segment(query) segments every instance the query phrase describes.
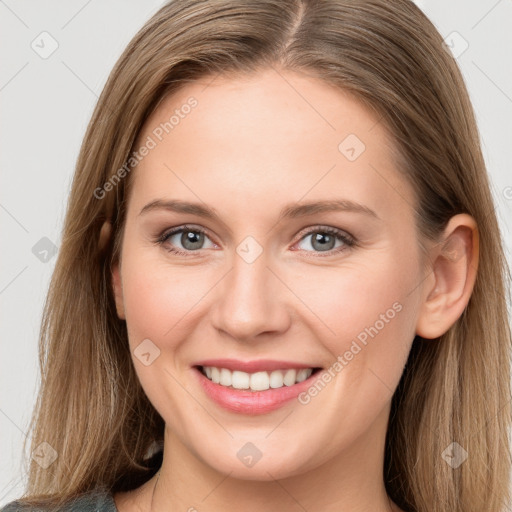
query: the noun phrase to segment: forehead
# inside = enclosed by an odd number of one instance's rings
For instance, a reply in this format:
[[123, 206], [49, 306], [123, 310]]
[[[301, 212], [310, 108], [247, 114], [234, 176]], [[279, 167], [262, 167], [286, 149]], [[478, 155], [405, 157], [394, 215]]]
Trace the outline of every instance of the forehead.
[[166, 196], [185, 196], [191, 199], [207, 199], [215, 192], [241, 208], [250, 208], [270, 195], [285, 202], [296, 201], [307, 195], [307, 199], [344, 197], [369, 203], [376, 209], [389, 207], [390, 200], [402, 209], [413, 203], [413, 192], [396, 167], [393, 141], [378, 115], [348, 93], [307, 75], [270, 69], [250, 75], [208, 77], [185, 85], [177, 92], [163, 99], [145, 124], [138, 138], [136, 148], [149, 143], [152, 147], [132, 172], [135, 201], [139, 202]]

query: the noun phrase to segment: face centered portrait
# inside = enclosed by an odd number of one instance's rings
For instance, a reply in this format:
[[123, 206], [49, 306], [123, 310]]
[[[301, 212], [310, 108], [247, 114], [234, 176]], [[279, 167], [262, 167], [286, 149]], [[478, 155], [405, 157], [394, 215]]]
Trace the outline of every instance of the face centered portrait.
[[[379, 493], [385, 435], [392, 396], [401, 376], [415, 335], [440, 335], [427, 330], [424, 304], [436, 278], [427, 274], [414, 216], [415, 192], [394, 162], [392, 140], [378, 116], [346, 93], [306, 74], [269, 69], [254, 75], [210, 78], [188, 84], [162, 101], [145, 124], [137, 139], [141, 144], [193, 96], [198, 104], [162, 137], [132, 172], [120, 261], [112, 270], [118, 316], [126, 320], [133, 363], [144, 391], [166, 423], [163, 471], [175, 460], [198, 475], [219, 472], [235, 479], [261, 481], [289, 479], [291, 489], [299, 475], [324, 471], [335, 482], [359, 481], [359, 493]], [[304, 504], [322, 499], [297, 486], [292, 493]], [[147, 354], [145, 363], [140, 356], [142, 347]]]

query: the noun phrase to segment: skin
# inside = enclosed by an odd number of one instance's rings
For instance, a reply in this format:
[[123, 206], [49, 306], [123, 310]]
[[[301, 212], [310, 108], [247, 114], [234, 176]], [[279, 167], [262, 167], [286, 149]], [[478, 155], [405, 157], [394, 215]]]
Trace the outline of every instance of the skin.
[[[119, 317], [126, 320], [133, 363], [146, 394], [166, 422], [163, 466], [155, 488], [156, 476], [136, 490], [113, 495], [119, 512], [177, 510], [262, 512], [275, 510], [320, 512], [401, 510], [386, 495], [383, 477], [384, 443], [392, 395], [399, 381], [415, 334], [432, 339], [446, 332], [464, 310], [474, 284], [478, 258], [477, 224], [467, 214], [452, 217], [443, 235], [450, 243], [448, 252], [442, 244], [423, 241], [427, 254], [421, 251], [413, 216], [416, 200], [410, 183], [397, 171], [391, 152], [392, 140], [377, 116], [349, 95], [306, 74], [268, 69], [247, 77], [223, 77], [190, 83], [176, 95], [165, 98], [148, 120], [138, 138], [141, 143], [192, 95], [199, 103], [134, 169], [120, 263], [113, 268], [112, 280]], [[252, 416], [226, 411], [207, 398], [190, 367], [202, 358], [220, 358], [292, 360], [328, 369], [366, 327], [373, 325], [397, 302], [402, 308], [309, 403], [303, 405], [294, 400], [273, 412]], [[353, 211], [324, 212], [278, 222], [279, 211], [288, 203], [344, 198], [371, 208], [378, 217]], [[220, 220], [164, 210], [140, 211], [154, 199], [179, 199], [208, 205], [216, 210]], [[161, 246], [155, 242], [159, 234], [188, 223], [207, 231], [203, 246], [182, 256], [169, 252], [170, 246], [186, 252], [179, 232]], [[327, 253], [312, 244], [313, 235], [329, 225], [357, 239], [352, 248], [340, 241]], [[250, 234], [264, 251], [250, 264], [236, 253], [237, 246]], [[352, 162], [337, 147], [351, 133], [365, 143], [365, 150]], [[148, 337], [161, 353], [148, 367], [132, 351]], [[263, 456], [250, 468], [237, 459], [237, 451], [251, 441]]]

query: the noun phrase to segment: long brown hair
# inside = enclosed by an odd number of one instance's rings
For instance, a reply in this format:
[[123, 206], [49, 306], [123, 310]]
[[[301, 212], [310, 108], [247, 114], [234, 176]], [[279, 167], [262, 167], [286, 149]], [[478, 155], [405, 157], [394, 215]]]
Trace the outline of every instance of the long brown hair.
[[[119, 258], [131, 173], [118, 173], [129, 160], [142, 127], [161, 99], [193, 80], [210, 75], [254, 73], [266, 67], [307, 72], [350, 93], [376, 111], [397, 144], [400, 168], [416, 191], [418, 234], [435, 241], [453, 214], [469, 213], [479, 225], [480, 255], [477, 279], [468, 305], [456, 323], [439, 340], [414, 340], [407, 364], [393, 399], [386, 441], [384, 476], [388, 495], [405, 511], [430, 512], [500, 512], [509, 499], [511, 407], [510, 374], [511, 337], [506, 308], [508, 273], [474, 115], [463, 78], [452, 56], [445, 50], [441, 36], [420, 9], [408, 0], [174, 0], [160, 9], [134, 37], [114, 67], [93, 113], [78, 158], [63, 230], [62, 242], [44, 309], [40, 339], [41, 388], [30, 427], [32, 431], [31, 453], [44, 441], [56, 450], [57, 458], [46, 470], [32, 460], [24, 502], [60, 504], [94, 488], [103, 487], [115, 492], [139, 485], [148, 475], [147, 455], [152, 442], [162, 442], [164, 423], [141, 389], [131, 360], [125, 322], [117, 318], [111, 285], [111, 265]], [[447, 464], [441, 454], [454, 441], [468, 451], [468, 459], [456, 469]], [[97, 243], [104, 220], [111, 220], [112, 235], [103, 248]]]

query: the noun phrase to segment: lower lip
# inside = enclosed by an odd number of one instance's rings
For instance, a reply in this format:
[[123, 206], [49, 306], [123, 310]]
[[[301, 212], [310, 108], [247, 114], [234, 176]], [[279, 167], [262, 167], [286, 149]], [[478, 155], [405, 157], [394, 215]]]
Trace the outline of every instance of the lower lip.
[[276, 389], [270, 388], [264, 391], [256, 391], [238, 390], [215, 383], [206, 377], [199, 368], [194, 368], [195, 373], [197, 374], [201, 385], [208, 396], [215, 402], [222, 407], [233, 412], [256, 415], [270, 412], [279, 408], [297, 397], [301, 393], [307, 390], [321, 373], [321, 371], [317, 371], [307, 379], [291, 386], [284, 386]]

